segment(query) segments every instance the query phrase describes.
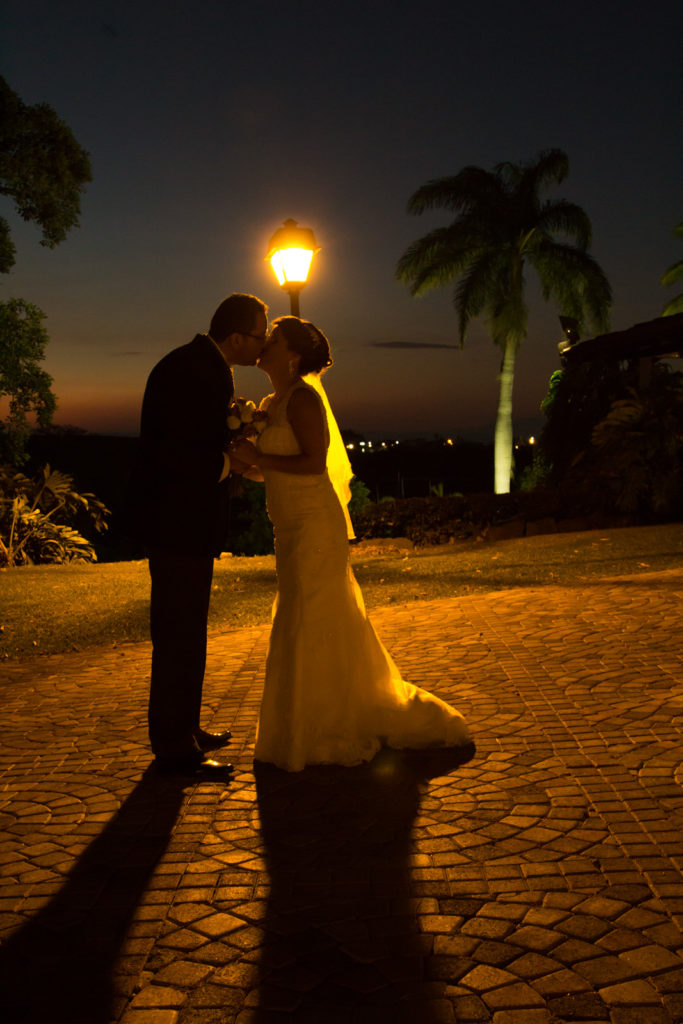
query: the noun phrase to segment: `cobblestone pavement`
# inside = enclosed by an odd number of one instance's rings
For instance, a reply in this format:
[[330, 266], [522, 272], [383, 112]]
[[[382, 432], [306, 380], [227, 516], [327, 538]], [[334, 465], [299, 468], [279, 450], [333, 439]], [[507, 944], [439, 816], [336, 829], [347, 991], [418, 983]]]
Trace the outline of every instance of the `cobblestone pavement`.
[[384, 608], [372, 620], [407, 677], [459, 706], [471, 721], [478, 754], [463, 766], [432, 756], [386, 754], [359, 769], [319, 768], [291, 775], [273, 769], [254, 772], [252, 754], [268, 629], [250, 628], [211, 638], [203, 724], [233, 729], [234, 780], [226, 785], [162, 777], [150, 769], [145, 726], [149, 647], [143, 644], [6, 663], [1, 667], [4, 716], [0, 757], [0, 923], [7, 1022], [90, 1024], [215, 1024], [441, 1022], [670, 1024], [683, 1021], [683, 643], [681, 628], [683, 569], [564, 588], [547, 587]]

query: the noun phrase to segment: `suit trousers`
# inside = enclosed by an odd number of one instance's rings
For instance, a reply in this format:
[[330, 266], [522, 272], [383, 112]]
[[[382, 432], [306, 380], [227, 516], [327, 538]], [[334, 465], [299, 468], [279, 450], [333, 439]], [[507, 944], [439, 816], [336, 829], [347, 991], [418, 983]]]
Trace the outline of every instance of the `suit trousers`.
[[207, 641], [207, 622], [213, 570], [213, 556], [185, 554], [168, 549], [152, 549], [148, 552], [151, 584], [150, 626], [153, 649], [148, 720], [151, 746], [156, 757], [182, 757], [194, 751], [193, 733], [199, 725]]

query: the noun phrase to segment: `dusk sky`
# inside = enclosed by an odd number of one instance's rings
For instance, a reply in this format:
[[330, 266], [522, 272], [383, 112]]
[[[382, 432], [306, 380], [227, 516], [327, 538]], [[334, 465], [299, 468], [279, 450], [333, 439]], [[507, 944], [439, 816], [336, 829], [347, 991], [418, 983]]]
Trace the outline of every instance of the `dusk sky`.
[[[231, 291], [255, 292], [269, 304], [273, 316], [290, 310], [264, 258], [270, 235], [290, 216], [314, 231], [320, 247], [300, 307], [331, 339], [335, 364], [325, 380], [341, 426], [379, 437], [433, 433], [487, 438], [495, 418], [499, 353], [479, 322], [460, 352], [449, 288], [416, 300], [394, 278], [395, 263], [409, 243], [450, 218], [446, 211], [417, 217], [406, 214], [407, 199], [421, 184], [473, 164], [491, 169], [497, 162], [533, 159], [541, 149], [559, 147], [569, 154], [570, 176], [548, 195], [578, 202], [593, 221], [593, 252], [614, 287], [613, 330], [655, 318], [673, 292], [658, 285], [664, 269], [683, 255], [672, 228], [683, 219], [680, 46], [683, 29], [680, 0], [616, 0], [445, 2], [275, 2], [39, 0], [4, 0], [2, 75], [26, 103], [49, 102], [92, 156], [93, 178], [82, 203], [81, 225], [54, 251], [39, 246], [39, 228], [22, 223], [3, 199], [18, 253], [15, 269], [2, 277], [2, 299], [19, 296], [43, 308], [50, 339], [46, 363], [60, 405], [54, 421], [106, 433], [136, 433], [146, 375], [162, 354], [207, 329], [213, 309]], [[544, 304], [529, 270], [530, 328], [517, 360], [514, 419], [520, 434], [530, 429], [558, 360], [559, 325], [555, 306]], [[238, 393], [257, 399], [270, 389], [258, 369], [236, 369]]]

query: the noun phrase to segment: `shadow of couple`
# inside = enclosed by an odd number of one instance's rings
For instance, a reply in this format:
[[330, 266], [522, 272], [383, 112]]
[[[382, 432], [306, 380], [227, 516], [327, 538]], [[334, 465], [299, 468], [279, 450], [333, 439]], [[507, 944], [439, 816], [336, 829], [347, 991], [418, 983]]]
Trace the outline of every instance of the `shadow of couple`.
[[382, 750], [371, 763], [354, 768], [310, 767], [294, 775], [257, 763], [255, 769], [261, 835], [271, 884], [263, 926], [266, 935], [259, 967], [258, 1008], [252, 1020], [271, 1023], [280, 1012], [299, 1022], [375, 1024], [389, 1014], [392, 1021], [428, 1024], [446, 1019], [443, 998], [444, 982], [430, 976], [432, 936], [419, 928], [419, 912], [425, 912], [424, 898], [447, 895], [446, 883], [421, 877], [421, 863], [415, 843], [414, 824], [431, 779], [449, 774], [474, 757], [474, 746], [430, 752]]
[[[451, 773], [474, 756], [473, 747], [440, 752], [382, 751], [371, 763], [354, 768], [312, 767], [294, 775], [259, 763], [254, 764], [262, 851], [267, 866], [269, 893], [258, 926], [263, 932], [249, 1021], [376, 1022], [382, 1007], [391, 1008], [393, 1021], [429, 1024], [443, 1019], [442, 981], [430, 979], [431, 935], [419, 931], [419, 901], [437, 890], [436, 884], [415, 877], [413, 826], [430, 779]], [[188, 779], [163, 775], [149, 768], [119, 810], [87, 848], [56, 895], [8, 939], [0, 952], [0, 1001], [11, 1024], [107, 1024], [119, 1020], [146, 964], [146, 953], [128, 945], [131, 922], [153, 872], [167, 848], [185, 798]], [[177, 1023], [196, 1021], [198, 1006], [190, 992]], [[221, 1022], [235, 1019], [226, 1006]], [[201, 960], [201, 948], [191, 958]]]

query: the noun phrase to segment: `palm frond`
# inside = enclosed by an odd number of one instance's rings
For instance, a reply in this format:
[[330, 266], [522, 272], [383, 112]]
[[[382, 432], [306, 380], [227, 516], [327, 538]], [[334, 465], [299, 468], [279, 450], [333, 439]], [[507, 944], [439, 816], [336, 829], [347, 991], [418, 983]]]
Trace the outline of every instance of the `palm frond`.
[[555, 202], [549, 202], [543, 205], [539, 212], [537, 225], [539, 232], [550, 236], [555, 233], [559, 233], [574, 240], [575, 245], [584, 250], [589, 247], [592, 237], [592, 228], [590, 220], [584, 210], [576, 204], [563, 200]]
[[504, 276], [504, 261], [499, 250], [492, 250], [471, 261], [469, 266], [457, 283], [453, 293], [453, 302], [458, 318], [458, 326], [461, 345], [464, 343], [468, 326], [471, 320], [485, 312], [492, 316], [496, 306], [501, 300]]
[[554, 148], [541, 151], [536, 158], [524, 165], [524, 177], [528, 183], [528, 187], [538, 194], [542, 188], [551, 184], [560, 184], [566, 177], [569, 170], [569, 162], [567, 154], [563, 150]]
[[598, 331], [608, 330], [612, 297], [611, 290], [607, 277], [594, 259], [581, 249], [566, 243], [559, 243], [545, 238], [538, 246], [529, 251], [528, 257], [538, 274], [545, 299], [556, 298], [562, 314], [576, 318], [582, 326], [587, 320]]
[[489, 206], [501, 196], [501, 185], [495, 175], [479, 167], [467, 166], [456, 175], [432, 180], [417, 190], [409, 199], [407, 209], [411, 214], [421, 214], [430, 209], [439, 208], [456, 211], [467, 211], [478, 206]]
[[683, 279], [683, 260], [680, 260], [670, 266], [664, 273], [659, 283], [663, 286], [668, 286], [675, 283], [679, 280]]
[[408, 285], [414, 297], [430, 289], [448, 283], [462, 271], [472, 257], [472, 252], [478, 249], [477, 240], [467, 231], [453, 225], [447, 228], [436, 229], [415, 242], [408, 248], [398, 261], [395, 272], [396, 279]]
[[674, 315], [678, 313], [683, 313], [683, 294], [672, 298], [664, 307], [662, 313], [663, 316], [667, 316]]

